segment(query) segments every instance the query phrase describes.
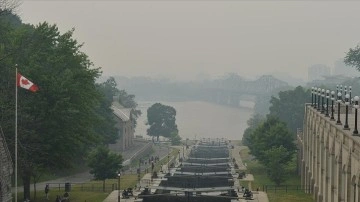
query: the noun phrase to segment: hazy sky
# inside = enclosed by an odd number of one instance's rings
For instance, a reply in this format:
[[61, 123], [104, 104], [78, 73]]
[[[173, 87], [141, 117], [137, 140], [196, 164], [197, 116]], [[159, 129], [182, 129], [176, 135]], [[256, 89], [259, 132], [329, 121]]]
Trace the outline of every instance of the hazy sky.
[[176, 79], [193, 79], [203, 75], [215, 77], [231, 72], [252, 76], [273, 72], [287, 72], [296, 77], [307, 78], [307, 69], [310, 65], [320, 63], [333, 67], [334, 62], [345, 55], [349, 48], [355, 47], [360, 41], [360, 2], [352, 1], [343, 2], [339, 1], [250, 1], [188, 1], [123, 1], [119, 0], [107, 1], [94, 0], [90, 1], [24, 1], [18, 11], [24, 22], [35, 24], [45, 21], [57, 24], [62, 32], [75, 27], [75, 36], [79, 42], [85, 42], [83, 51], [87, 53], [96, 66], [102, 66], [105, 75], [141, 76], [165, 76]]

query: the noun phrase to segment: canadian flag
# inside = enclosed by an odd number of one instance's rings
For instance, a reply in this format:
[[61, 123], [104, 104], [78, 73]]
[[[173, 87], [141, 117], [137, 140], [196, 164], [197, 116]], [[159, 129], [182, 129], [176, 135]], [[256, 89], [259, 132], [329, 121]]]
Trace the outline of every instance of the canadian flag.
[[19, 73], [17, 73], [17, 86], [19, 86], [26, 89], [31, 91], [34, 92], [38, 91], [39, 89], [37, 85], [36, 85], [32, 82], [23, 76]]

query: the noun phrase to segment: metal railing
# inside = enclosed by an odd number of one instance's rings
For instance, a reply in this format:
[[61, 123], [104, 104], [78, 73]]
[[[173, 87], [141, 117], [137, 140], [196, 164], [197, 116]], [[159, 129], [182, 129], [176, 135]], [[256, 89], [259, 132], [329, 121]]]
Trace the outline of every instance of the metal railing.
[[310, 186], [296, 185], [263, 185], [262, 190], [262, 191], [267, 192], [286, 192], [286, 193], [290, 191], [302, 191], [309, 190]]

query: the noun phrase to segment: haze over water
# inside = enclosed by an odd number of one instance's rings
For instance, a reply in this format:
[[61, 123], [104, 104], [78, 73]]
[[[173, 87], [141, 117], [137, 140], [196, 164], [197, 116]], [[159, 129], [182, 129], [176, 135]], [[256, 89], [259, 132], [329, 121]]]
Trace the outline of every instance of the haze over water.
[[[250, 108], [234, 108], [210, 103], [197, 101], [189, 101], [187, 102], [160, 102], [160, 103], [174, 107], [177, 111], [176, 120], [178, 127], [180, 136], [184, 139], [188, 138], [190, 139], [194, 139], [196, 134], [197, 139], [204, 137], [209, 138], [225, 138], [234, 140], [238, 140], [242, 138], [243, 132], [247, 127], [247, 121], [251, 116], [254, 111]], [[138, 107], [142, 112], [142, 116], [138, 118], [137, 126], [135, 131], [135, 135], [141, 135], [148, 139], [146, 133], [147, 125], [145, 125], [147, 118], [147, 114], [146, 112], [149, 107], [156, 102], [152, 101], [150, 102], [140, 102]]]

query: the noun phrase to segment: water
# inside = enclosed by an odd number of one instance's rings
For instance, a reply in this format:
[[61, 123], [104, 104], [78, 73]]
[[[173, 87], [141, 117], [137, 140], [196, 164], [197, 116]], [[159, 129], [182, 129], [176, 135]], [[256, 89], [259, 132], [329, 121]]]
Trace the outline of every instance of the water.
[[[178, 127], [180, 136], [184, 139], [188, 138], [191, 139], [198, 139], [203, 137], [210, 138], [225, 138], [233, 140], [241, 140], [243, 132], [247, 127], [246, 121], [251, 117], [253, 112], [252, 108], [248, 108], [244, 107], [240, 108], [234, 108], [210, 103], [197, 101], [190, 101], [188, 102], [160, 102], [160, 103], [174, 107], [177, 111], [176, 120]], [[146, 129], [150, 127], [145, 124], [147, 121], [147, 116], [146, 112], [149, 107], [156, 102], [139, 102], [138, 108], [142, 111], [142, 115], [138, 119], [138, 124], [134, 135], [141, 135], [146, 138], [149, 138], [146, 134]], [[250, 107], [254, 105], [250, 103]]]

